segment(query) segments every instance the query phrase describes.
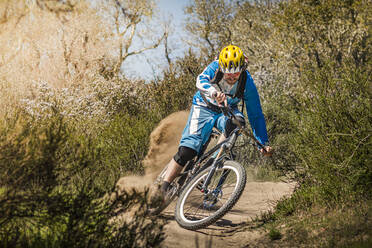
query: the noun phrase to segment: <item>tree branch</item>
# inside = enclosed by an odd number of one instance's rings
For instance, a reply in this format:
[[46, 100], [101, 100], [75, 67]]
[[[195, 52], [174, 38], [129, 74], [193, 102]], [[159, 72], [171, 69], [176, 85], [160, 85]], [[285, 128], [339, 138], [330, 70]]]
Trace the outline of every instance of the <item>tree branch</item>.
[[168, 41], [168, 34], [166, 30], [164, 38], [164, 42], [165, 56], [167, 61], [170, 68], [171, 70], [171, 60], [169, 56]]
[[166, 32], [165, 32], [161, 38], [159, 38], [157, 42], [151, 46], [140, 49], [139, 50], [128, 53], [127, 54], [125, 57], [126, 58], [129, 56], [141, 53], [147, 50], [152, 49], [153, 49], [159, 46], [162, 40], [164, 39]]

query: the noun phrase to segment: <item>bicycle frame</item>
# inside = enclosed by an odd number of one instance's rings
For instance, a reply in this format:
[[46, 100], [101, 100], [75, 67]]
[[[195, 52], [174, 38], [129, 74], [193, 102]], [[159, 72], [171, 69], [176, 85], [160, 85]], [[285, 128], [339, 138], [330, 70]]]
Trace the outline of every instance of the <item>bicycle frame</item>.
[[[207, 152], [203, 154], [197, 160], [194, 165], [200, 165], [204, 160], [208, 158], [217, 151], [220, 150], [210, 166], [210, 170], [205, 181], [204, 182], [202, 187], [201, 192], [208, 193], [207, 190], [210, 181], [219, 165], [222, 165], [221, 161], [224, 159], [230, 160], [234, 160], [234, 155], [232, 151], [238, 136], [243, 132], [248, 136], [251, 137], [260, 148], [265, 149], [265, 147], [255, 138], [253, 134], [251, 134], [246, 130], [244, 128], [237, 119], [233, 112], [232, 112], [230, 108], [226, 107], [227, 108], [221, 108], [225, 116], [229, 116], [237, 126], [233, 131], [228, 138], [216, 145]], [[217, 188], [221, 186], [224, 182], [227, 175], [224, 173], [221, 177], [218, 183]], [[195, 170], [200, 169], [195, 166], [194, 167], [191, 173], [192, 175], [197, 171]]]
[[[264, 149], [263, 145], [258, 142], [251, 133], [248, 132], [235, 116], [231, 109], [227, 108], [221, 108], [224, 115], [229, 118], [236, 126], [229, 136], [221, 141], [210, 149], [206, 150], [205, 144], [197, 157], [190, 161], [185, 167], [180, 179], [174, 182], [171, 201], [178, 195], [175, 211], [175, 219], [180, 226], [186, 229], [195, 230], [209, 226], [225, 215], [236, 204], [243, 192], [246, 185], [247, 174], [245, 168], [237, 161], [235, 161], [235, 154], [233, 150], [238, 137], [243, 132], [253, 139], [260, 149]], [[208, 138], [207, 145], [210, 140]]]
[[[209, 143], [211, 139], [212, 134], [206, 143], [203, 147], [200, 155], [194, 160], [190, 161], [185, 167], [184, 171], [178, 176], [177, 187], [178, 194], [180, 193], [185, 182], [191, 179], [199, 170], [207, 167], [211, 168], [205, 181], [202, 187], [201, 191], [208, 193], [207, 188], [209, 184], [211, 179], [219, 165], [223, 165], [222, 160], [234, 160], [235, 157], [232, 151], [238, 136], [243, 132], [246, 135], [252, 138], [259, 147], [265, 149], [263, 145], [255, 138], [253, 134], [249, 133], [240, 123], [237, 119], [235, 115], [229, 107], [220, 107], [225, 116], [232, 119], [233, 123], [237, 125], [237, 126], [232, 132], [229, 137], [212, 147], [209, 151], [205, 152], [205, 150]], [[217, 150], [219, 150], [218, 154], [213, 160], [211, 164], [205, 164], [203, 168], [201, 166], [204, 161], [212, 156]], [[224, 183], [224, 179], [222, 177], [217, 185], [221, 185]]]
[[[219, 148], [219, 151], [217, 155], [214, 159], [212, 163], [211, 168], [203, 185], [201, 191], [204, 192], [208, 193], [207, 190], [208, 184], [209, 186], [210, 181], [216, 170], [219, 165], [222, 165], [221, 161], [227, 157], [229, 159], [233, 160], [234, 155], [233, 155], [231, 151], [234, 146], [238, 136], [239, 132], [240, 134], [240, 129], [238, 126], [231, 134], [227, 139], [218, 144], [208, 152], [203, 157], [199, 159], [201, 163], [204, 159], [208, 157], [214, 152], [216, 152]], [[222, 185], [224, 181], [225, 180], [222, 176], [218, 184], [218, 185]]]
[[[205, 179], [197, 188], [204, 194], [204, 199], [206, 206], [210, 203], [207, 202], [214, 202], [222, 192], [221, 189], [225, 182], [231, 170], [231, 166], [242, 172], [245, 178], [246, 174], [239, 163], [230, 165], [230, 169], [224, 169], [222, 175], [219, 176], [217, 185], [212, 190], [207, 190], [211, 180], [217, 170], [223, 167], [225, 163], [231, 163], [236, 158], [232, 151], [238, 136], [243, 132], [254, 140], [259, 147], [264, 149], [263, 145], [257, 141], [257, 139], [244, 128], [238, 120], [230, 108], [221, 108], [224, 115], [231, 119], [236, 126], [237, 126], [226, 139], [212, 147], [210, 150], [206, 151], [207, 147], [211, 141], [211, 137], [215, 135], [216, 131], [213, 131], [201, 150], [197, 157], [187, 163], [183, 170], [171, 184], [169, 191], [167, 192], [168, 200], [163, 204], [155, 209], [152, 213], [157, 214], [161, 212], [175, 197], [183, 194], [183, 190], [187, 188], [189, 182], [197, 178], [200, 172], [208, 172]], [[168, 167], [165, 167], [156, 180], [156, 184], [161, 183]], [[244, 187], [245, 181], [244, 184], [240, 184], [240, 187]], [[215, 152], [218, 156], [213, 156]], [[237, 167], [238, 164], [241, 167]]]

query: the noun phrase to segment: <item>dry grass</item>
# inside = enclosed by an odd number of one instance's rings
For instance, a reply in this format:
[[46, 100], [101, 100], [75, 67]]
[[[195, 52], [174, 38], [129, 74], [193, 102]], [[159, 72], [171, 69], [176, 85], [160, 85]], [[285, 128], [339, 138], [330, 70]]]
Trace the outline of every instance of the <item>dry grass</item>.
[[27, 3], [23, 1], [0, 1], [0, 8], [0, 55], [0, 90], [0, 104], [1, 114], [7, 112], [23, 98], [31, 99], [38, 96], [34, 88], [41, 84], [52, 89], [56, 89], [84, 87], [91, 82], [97, 79], [99, 71], [103, 68], [107, 68], [115, 57], [115, 50], [117, 50], [117, 41], [111, 37], [103, 18], [99, 17], [95, 11], [82, 1], [75, 7], [75, 11], [70, 12], [56, 13], [39, 8], [35, 3]]

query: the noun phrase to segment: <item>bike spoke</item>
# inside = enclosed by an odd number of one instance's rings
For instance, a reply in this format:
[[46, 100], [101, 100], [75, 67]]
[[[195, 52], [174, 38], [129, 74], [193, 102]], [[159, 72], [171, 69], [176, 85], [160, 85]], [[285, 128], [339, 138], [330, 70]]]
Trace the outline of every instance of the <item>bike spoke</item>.
[[[229, 161], [221, 161], [221, 168], [216, 168], [211, 171], [211, 167], [203, 170], [196, 174], [193, 179], [190, 180], [181, 193], [176, 207], [175, 216], [177, 223], [182, 227], [187, 229], [194, 230], [205, 227], [213, 223], [224, 215], [228, 211], [232, 208], [237, 201], [244, 190], [246, 178], [246, 173], [243, 167], [238, 162], [227, 160]], [[206, 184], [206, 179], [208, 178], [208, 184]]]
[[183, 207], [183, 216], [190, 221], [195, 221], [205, 219], [213, 215], [231, 198], [231, 194], [233, 194], [237, 181], [236, 175], [228, 170], [226, 169], [218, 169], [213, 176], [209, 185], [208, 186], [208, 193], [203, 193], [200, 191], [201, 187], [199, 187], [204, 181], [207, 175], [207, 171], [205, 174], [199, 181], [195, 183], [195, 187], [189, 193]]

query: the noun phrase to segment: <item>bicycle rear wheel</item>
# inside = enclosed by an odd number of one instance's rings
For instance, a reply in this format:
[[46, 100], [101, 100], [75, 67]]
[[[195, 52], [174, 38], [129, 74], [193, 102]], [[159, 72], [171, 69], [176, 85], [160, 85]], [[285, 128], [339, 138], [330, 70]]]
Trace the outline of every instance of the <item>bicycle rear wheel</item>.
[[176, 207], [175, 214], [175, 218], [179, 225], [185, 229], [194, 230], [203, 228], [215, 222], [222, 217], [233, 207], [240, 197], [244, 189], [246, 181], [246, 173], [244, 168], [238, 163], [234, 161], [225, 161], [222, 167], [216, 170], [211, 180], [207, 190], [204, 192], [200, 191], [205, 179], [206, 179], [210, 169], [210, 167], [198, 173], [188, 184], [183, 190], [180, 195]]

